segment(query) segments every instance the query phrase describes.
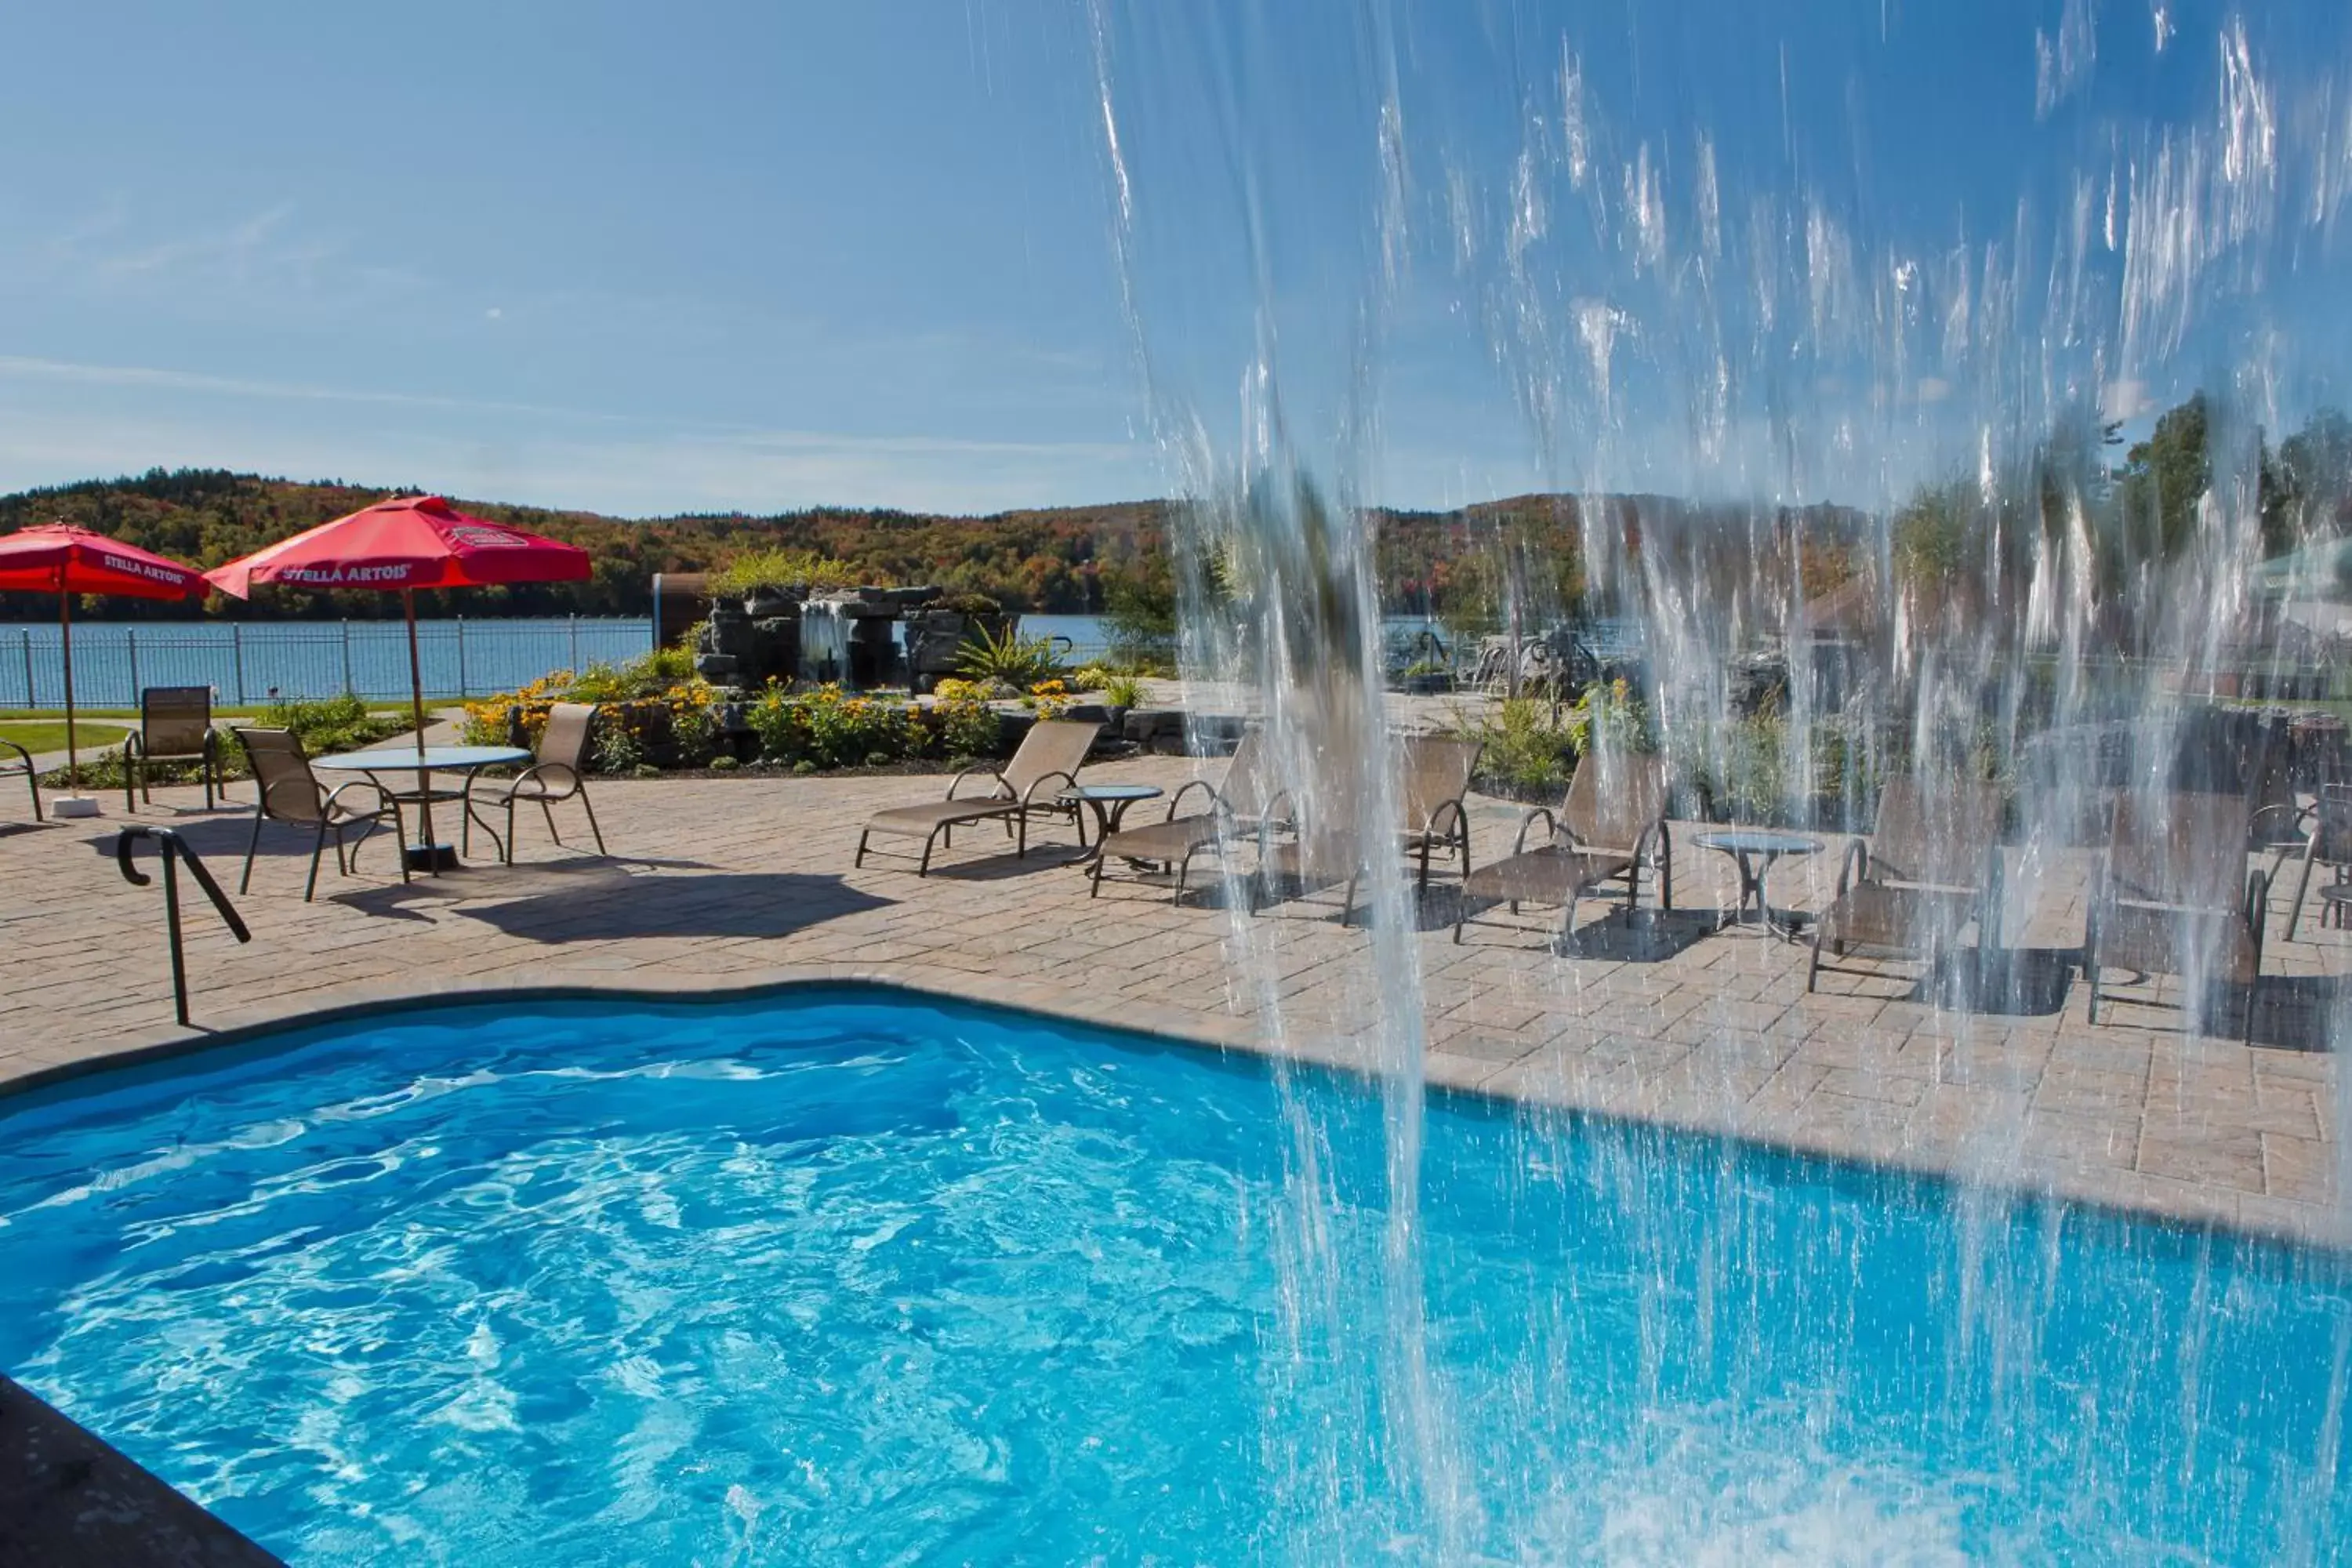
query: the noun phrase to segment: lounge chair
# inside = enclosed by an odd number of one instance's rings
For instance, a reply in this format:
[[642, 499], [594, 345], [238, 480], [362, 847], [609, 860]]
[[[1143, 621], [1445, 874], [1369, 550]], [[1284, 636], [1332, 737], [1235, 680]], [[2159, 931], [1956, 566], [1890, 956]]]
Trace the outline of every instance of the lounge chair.
[[478, 808], [504, 808], [507, 830], [500, 843], [501, 859], [511, 865], [515, 840], [515, 814], [518, 804], [537, 804], [556, 843], [562, 844], [551, 806], [575, 798], [582, 804], [600, 856], [608, 854], [585, 786], [584, 765], [597, 710], [594, 704], [564, 702], [551, 705], [531, 765], [509, 781], [468, 781], [466, 792], [462, 851], [470, 852], [470, 834]]
[[152, 763], [196, 761], [200, 766], [206, 811], [213, 808], [216, 795], [226, 797], [221, 765], [219, 737], [211, 721], [211, 688], [203, 686], [147, 687], [141, 691], [141, 726], [126, 737], [123, 745], [126, 809], [135, 810], [139, 800], [152, 803], [147, 767]]
[[2267, 910], [2269, 876], [2247, 866], [2252, 811], [2242, 795], [2177, 792], [2152, 801], [2128, 791], [2116, 801], [2110, 840], [2091, 888], [2084, 956], [2090, 1022], [2097, 1023], [2101, 972], [2109, 969], [2190, 976], [2247, 987], [2243, 1036], [2251, 1043]]
[[37, 823], [43, 820], [40, 800], [38, 772], [27, 749], [16, 742], [0, 739], [0, 779], [22, 775], [30, 790], [34, 819]]
[[[1417, 861], [1416, 889], [1426, 891], [1433, 852], [1456, 853], [1466, 875], [1471, 852], [1465, 795], [1483, 746], [1475, 741], [1416, 734], [1406, 738], [1402, 745], [1401, 819], [1397, 840], [1405, 854]], [[1276, 879], [1304, 882], [1336, 872], [1338, 860], [1352, 858], [1359, 862], [1349, 870], [1340, 924], [1351, 924], [1355, 896], [1365, 870], [1361, 861], [1369, 847], [1350, 858], [1342, 847], [1346, 837], [1338, 825], [1325, 825], [1319, 831], [1303, 833], [1279, 843], [1262, 834], [1257, 882], [1261, 888]]]
[[[1101, 841], [1090, 871], [1090, 898], [1097, 896], [1107, 864], [1113, 860], [1170, 866], [1175, 871], [1174, 900], [1181, 903], [1187, 886], [1190, 860], [1203, 850], [1258, 831], [1261, 824], [1277, 816], [1283, 804], [1278, 787], [1267, 771], [1262, 732], [1254, 728], [1244, 731], [1219, 785], [1212, 786], [1204, 780], [1190, 780], [1170, 799], [1165, 820], [1112, 833]], [[1201, 809], [1183, 815], [1185, 804], [1196, 789], [1204, 797]]]
[[[1523, 902], [1562, 908], [1559, 941], [1572, 934], [1580, 900], [1603, 893], [1612, 881], [1623, 883], [1622, 914], [1630, 924], [1645, 868], [1656, 882], [1660, 910], [1671, 910], [1671, 837], [1666, 819], [1667, 783], [1664, 759], [1648, 754], [1605, 765], [1588, 755], [1580, 759], [1559, 811], [1538, 808], [1524, 817], [1511, 856], [1468, 873], [1463, 885], [1464, 907], [1454, 927], [1454, 942], [1460, 943], [1471, 899], [1504, 901], [1515, 916]], [[1529, 848], [1528, 832], [1541, 821], [1547, 840]]]
[[[1034, 723], [1004, 766], [968, 768], [951, 779], [945, 800], [887, 809], [871, 816], [861, 834], [854, 865], [861, 868], [874, 835], [919, 837], [924, 840], [917, 874], [926, 876], [935, 846], [944, 835], [950, 845], [954, 827], [1001, 819], [1016, 838], [1016, 858], [1025, 857], [1028, 826], [1032, 815], [1061, 816], [1077, 823], [1082, 848], [1085, 826], [1074, 809], [1059, 804], [1061, 793], [1071, 788], [1101, 726], [1097, 723], [1051, 720]], [[988, 794], [959, 797], [957, 791], [975, 775], [993, 781]]]
[[[297, 736], [288, 729], [237, 728], [231, 731], [247, 753], [255, 779], [257, 796], [252, 834], [239, 887], [240, 895], [249, 890], [251, 872], [264, 821], [277, 821], [316, 830], [304, 901], [313, 898], [323, 850], [331, 830], [338, 854], [339, 875], [349, 875], [361, 844], [384, 820], [393, 823], [396, 846], [405, 837], [399, 800], [369, 779], [353, 779], [330, 790], [317, 778]], [[346, 846], [345, 835], [352, 826], [364, 825], [360, 839]], [[406, 855], [395, 849], [404, 883], [409, 880]]]
[[1999, 784], [1950, 778], [1930, 786], [1913, 777], [1887, 781], [1882, 791], [1875, 830], [1868, 841], [1853, 840], [1840, 871], [1834, 900], [1815, 922], [1807, 990], [1813, 990], [1826, 951], [1838, 957], [1857, 946], [1922, 957], [1930, 965], [1958, 944], [1959, 934], [1971, 921], [1978, 922], [1980, 946], [1993, 945], [1997, 929], [1998, 847], [2004, 804]]

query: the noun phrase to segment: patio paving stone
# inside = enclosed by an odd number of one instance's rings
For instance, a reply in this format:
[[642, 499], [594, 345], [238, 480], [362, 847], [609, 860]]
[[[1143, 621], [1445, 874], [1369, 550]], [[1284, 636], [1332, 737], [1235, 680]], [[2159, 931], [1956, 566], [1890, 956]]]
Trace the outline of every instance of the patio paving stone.
[[[593, 783], [613, 861], [555, 847], [528, 821], [515, 867], [484, 863], [403, 887], [380, 844], [343, 879], [327, 864], [315, 903], [299, 898], [308, 851], [289, 830], [268, 830], [249, 893], [236, 899], [256, 938], [240, 948], [192, 901], [187, 948], [197, 1032], [173, 1024], [158, 889], [124, 885], [106, 854], [125, 819], [179, 826], [233, 889], [247, 829], [242, 811], [202, 814], [194, 790], [159, 790], [155, 810], [0, 833], [0, 1085], [336, 1008], [432, 995], [576, 988], [695, 994], [762, 984], [864, 978], [1363, 1071], [1378, 1066], [1383, 994], [1372, 936], [1338, 924], [1337, 889], [1310, 890], [1242, 921], [1212, 872], [1178, 906], [1165, 887], [1112, 879], [1091, 900], [1066, 832], [1046, 831], [1025, 860], [992, 833], [967, 834], [924, 879], [891, 860], [850, 867], [859, 823], [879, 806], [937, 798], [942, 779], [762, 776]], [[1632, 1117], [2169, 1215], [2341, 1243], [2336, 1041], [2352, 1012], [2352, 935], [2304, 920], [2294, 942], [2284, 940], [2285, 889], [2275, 890], [2266, 973], [2296, 978], [2257, 1013], [2250, 1048], [2236, 999], [2184, 1016], [2177, 981], [2116, 985], [2130, 998], [2089, 1025], [2080, 976], [2010, 1011], [1966, 1012], [1911, 965], [1849, 956], [1806, 993], [1807, 949], [1746, 929], [1710, 931], [1732, 889], [1721, 856], [1677, 856], [1675, 913], [1625, 924], [1596, 904], [1564, 949], [1540, 909], [1515, 928], [1499, 910], [1452, 942], [1455, 892], [1439, 876], [1407, 936], [1419, 956], [1430, 1084]], [[2080, 935], [2087, 853], [2061, 850], [2011, 878], [2010, 929], [2048, 972], [2061, 974]], [[1507, 850], [1519, 808], [1482, 798], [1472, 811], [1479, 864]], [[1195, 764], [1150, 757], [1102, 767], [1103, 780], [1177, 784]], [[1801, 902], [1826, 890], [1795, 875], [1775, 880], [1775, 900]]]

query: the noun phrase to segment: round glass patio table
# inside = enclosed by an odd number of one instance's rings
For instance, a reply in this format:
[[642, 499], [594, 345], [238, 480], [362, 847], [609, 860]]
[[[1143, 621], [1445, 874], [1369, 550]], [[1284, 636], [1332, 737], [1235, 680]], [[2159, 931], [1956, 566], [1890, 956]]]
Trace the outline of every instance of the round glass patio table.
[[1077, 785], [1059, 793], [1058, 802], [1088, 807], [1095, 817], [1097, 832], [1091, 856], [1100, 856], [1103, 840], [1119, 829], [1127, 810], [1139, 801], [1160, 797], [1165, 792], [1160, 785], [1139, 784], [1096, 784]]
[[1824, 847], [1821, 840], [1801, 834], [1773, 830], [1736, 828], [1698, 833], [1692, 840], [1696, 846], [1724, 853], [1735, 863], [1739, 879], [1738, 901], [1728, 924], [1754, 921], [1792, 942], [1800, 938], [1803, 918], [1794, 911], [1773, 910], [1766, 895], [1766, 879], [1773, 864], [1781, 858], [1811, 856]]
[[[419, 807], [417, 839], [403, 850], [409, 869], [439, 872], [459, 864], [457, 847], [435, 840], [431, 816], [432, 803], [463, 799], [464, 791], [434, 791], [425, 776], [430, 773], [457, 773], [470, 781], [474, 774], [488, 767], [527, 764], [534, 759], [530, 750], [510, 746], [429, 745], [420, 750], [413, 746], [328, 755], [310, 761], [313, 770], [365, 773], [397, 802]], [[378, 774], [413, 774], [415, 784], [405, 790], [384, 784]]]

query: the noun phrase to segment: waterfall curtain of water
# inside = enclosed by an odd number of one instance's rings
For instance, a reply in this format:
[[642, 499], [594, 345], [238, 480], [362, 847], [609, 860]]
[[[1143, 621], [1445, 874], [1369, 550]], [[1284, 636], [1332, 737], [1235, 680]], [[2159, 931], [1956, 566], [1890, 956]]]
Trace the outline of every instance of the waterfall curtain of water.
[[[1245, 706], [1261, 719], [1312, 883], [1364, 873], [1368, 931], [1339, 1012], [1293, 1002], [1285, 922], [1234, 916], [1235, 995], [1275, 1037], [1341, 1042], [1383, 1081], [1390, 1146], [1385, 1279], [1335, 1278], [1327, 1131], [1296, 1109], [1288, 1260], [1294, 1386], [1347, 1364], [1354, 1394], [1270, 1450], [1311, 1561], [1339, 1512], [1381, 1496], [1414, 1555], [1471, 1556], [1493, 1516], [1531, 1506], [1460, 1472], [1444, 1381], [1426, 1353], [1417, 1206], [1423, 1038], [1414, 902], [1394, 845], [1398, 795], [1377, 627], [1386, 599], [1377, 507], [1396, 489], [1459, 503], [1516, 487], [1548, 498], [1515, 520], [1465, 525], [1464, 549], [1491, 558], [1505, 619], [1623, 616], [1640, 628], [1628, 688], [1677, 779], [1676, 808], [1866, 831], [1880, 781], [1910, 773], [1948, 834], [1966, 778], [1997, 777], [2012, 802], [2003, 918], [2025, 918], [2122, 792], [2159, 820], [2214, 741], [2208, 700], [2281, 626], [2254, 569], [2263, 557], [2338, 531], [2344, 492], [2289, 491], [2284, 434], [2344, 390], [2352, 324], [2312, 305], [2352, 283], [2340, 229], [2352, 181], [2352, 24], [2329, 7], [2212, 8], [2066, 0], [2015, 14], [1882, 4], [1665, 6], [1247, 0], [1129, 8], [1097, 0], [1089, 11], [1112, 237], [1158, 438], [1188, 509], [1179, 542], [1188, 704]], [[2016, 1304], [1974, 1300], [1962, 1280], [1954, 1305], [2013, 1335]], [[2011, 1211], [1989, 1197], [1980, 1209], [1994, 1250]], [[2017, 1152], [1998, 1137], [1980, 1154], [1997, 1173]]]

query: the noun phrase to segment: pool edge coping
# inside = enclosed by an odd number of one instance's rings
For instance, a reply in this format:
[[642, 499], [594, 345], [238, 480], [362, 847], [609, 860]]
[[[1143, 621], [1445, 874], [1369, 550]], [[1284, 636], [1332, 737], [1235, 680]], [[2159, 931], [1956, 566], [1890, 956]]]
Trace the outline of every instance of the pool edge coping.
[[[501, 984], [475, 975], [454, 980], [425, 975], [397, 987], [373, 980], [331, 987], [323, 1005], [289, 1008], [257, 1003], [228, 1013], [216, 1027], [165, 1026], [138, 1031], [120, 1045], [19, 1070], [0, 1067], [0, 1109], [20, 1096], [110, 1071], [152, 1065], [351, 1020], [468, 1005], [625, 998], [649, 1002], [738, 1003], [827, 986], [869, 987], [929, 1001], [972, 1005], [1040, 1016], [1057, 1023], [1131, 1035], [1184, 1048], [1231, 1051], [1379, 1083], [1380, 1074], [1322, 1037], [1271, 1045], [1249, 1019], [1122, 996], [1116, 1013], [1063, 986], [943, 969], [935, 976], [914, 966], [835, 963], [777, 965], [722, 981], [654, 973], [605, 980], [574, 975], [554, 982]], [[2341, 1207], [2298, 1227], [2286, 1215], [2270, 1221], [2145, 1204], [2057, 1172], [2021, 1170], [2011, 1177], [1965, 1169], [1928, 1155], [1848, 1147], [1738, 1121], [1580, 1103], [1423, 1075], [1423, 1094], [1552, 1118], [1649, 1129], [1722, 1142], [1839, 1171], [1933, 1182], [1960, 1193], [1974, 1188], [2015, 1203], [2051, 1205], [2181, 1233], [2242, 1238], [2294, 1248], [2352, 1269], [2352, 1222]]]

